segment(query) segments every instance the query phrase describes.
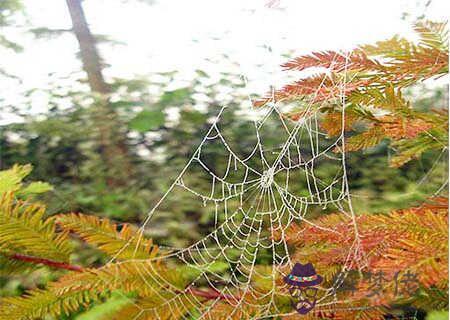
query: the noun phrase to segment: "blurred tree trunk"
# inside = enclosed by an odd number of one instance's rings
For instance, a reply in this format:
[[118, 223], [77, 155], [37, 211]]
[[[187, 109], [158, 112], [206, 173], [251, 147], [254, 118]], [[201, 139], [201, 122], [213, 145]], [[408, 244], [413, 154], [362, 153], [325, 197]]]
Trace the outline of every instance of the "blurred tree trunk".
[[102, 72], [102, 63], [96, 47], [96, 43], [87, 23], [81, 3], [81, 0], [66, 0], [69, 10], [72, 22], [74, 32], [77, 38], [79, 44], [83, 68], [87, 74], [90, 87], [95, 92], [106, 95], [110, 92], [110, 88], [104, 79]]
[[89, 28], [82, 5], [81, 0], [66, 0], [67, 6], [69, 10], [73, 27], [73, 31], [79, 43], [80, 53], [83, 68], [87, 75], [88, 82], [91, 90], [95, 95], [97, 100], [94, 112], [94, 129], [98, 138], [100, 146], [100, 153], [101, 159], [105, 167], [104, 172], [107, 184], [113, 187], [126, 185], [131, 173], [130, 168], [130, 163], [128, 159], [128, 149], [126, 146], [124, 133], [120, 131], [121, 125], [117, 114], [111, 106], [109, 102], [109, 95], [111, 88], [104, 78], [102, 71], [103, 67], [101, 58], [97, 50], [96, 41]]

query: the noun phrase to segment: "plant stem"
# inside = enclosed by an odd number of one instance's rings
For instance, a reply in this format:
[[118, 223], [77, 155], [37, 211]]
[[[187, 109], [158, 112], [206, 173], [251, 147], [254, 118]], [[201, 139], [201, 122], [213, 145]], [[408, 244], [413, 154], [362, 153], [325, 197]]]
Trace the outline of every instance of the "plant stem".
[[[61, 269], [78, 272], [83, 272], [84, 268], [80, 266], [57, 261], [49, 259], [32, 256], [17, 253], [9, 256], [10, 259], [32, 263], [37, 264], [42, 264], [54, 268]], [[208, 300], [216, 300], [216, 299], [229, 301], [230, 300], [238, 301], [239, 297], [227, 294], [224, 294], [212, 288], [206, 290], [190, 287], [185, 290], [195, 296], [205, 298]]]
[[49, 259], [31, 256], [27, 255], [19, 254], [14, 254], [8, 257], [15, 260], [16, 260], [28, 262], [36, 264], [42, 264], [50, 267], [72, 271], [82, 272], [83, 270], [82, 266], [72, 265], [67, 263], [56, 261]]
[[239, 301], [239, 297], [227, 294], [224, 294], [212, 288], [211, 288], [207, 290], [203, 290], [191, 287], [188, 287], [187, 291], [196, 296], [205, 298], [209, 300], [217, 300], [215, 299], [223, 300], [232, 300], [236, 302]]

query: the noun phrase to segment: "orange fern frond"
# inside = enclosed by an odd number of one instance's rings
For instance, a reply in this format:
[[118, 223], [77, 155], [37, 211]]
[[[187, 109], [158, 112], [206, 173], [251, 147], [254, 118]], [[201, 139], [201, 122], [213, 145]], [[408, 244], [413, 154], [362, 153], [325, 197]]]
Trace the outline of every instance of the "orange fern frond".
[[[317, 306], [309, 313], [301, 316], [302, 320], [330, 319], [337, 320], [382, 320], [386, 319], [386, 308], [381, 305], [375, 305], [368, 301], [358, 301], [354, 300], [350, 302], [332, 303], [322, 307]], [[283, 320], [299, 320], [301, 317], [295, 312], [291, 315], [282, 317]]]
[[343, 84], [341, 79], [331, 79], [330, 77], [322, 75], [315, 75], [284, 86], [284, 87], [269, 94], [264, 98], [255, 101], [253, 106], [258, 107], [263, 106], [269, 102], [304, 100], [306, 104], [313, 104], [331, 100], [334, 99], [339, 99], [343, 96], [347, 96], [359, 88], [367, 85], [367, 80], [357, 80]]
[[[361, 249], [367, 254], [369, 268], [383, 270], [389, 275], [393, 275], [396, 271], [409, 269], [415, 271], [424, 270], [419, 277], [420, 283], [426, 286], [435, 285], [448, 277], [447, 265], [448, 259], [448, 207], [443, 199], [438, 198], [439, 204], [426, 205], [406, 210], [394, 211], [388, 214], [377, 214], [357, 216], [357, 222], [361, 236]], [[342, 214], [332, 214], [319, 219], [314, 223], [325, 228], [332, 228], [338, 232], [331, 234], [313, 226], [302, 226], [294, 225], [288, 228], [286, 234], [288, 242], [301, 247], [302, 254], [308, 253], [308, 247], [314, 244], [316, 249], [310, 258], [317, 262], [319, 268], [325, 268], [329, 265], [343, 262], [353, 243], [354, 239], [348, 236], [351, 232], [352, 225], [344, 222], [346, 217]]]
[[[339, 135], [342, 131], [342, 112], [330, 112], [325, 115], [320, 123], [320, 126], [330, 137]], [[346, 132], [351, 130], [353, 126], [357, 121], [362, 118], [358, 114], [346, 112], [345, 116], [344, 127], [344, 131]]]
[[366, 70], [366, 71], [379, 68], [381, 65], [374, 60], [369, 59], [363, 51], [359, 50], [348, 53], [341, 53], [333, 51], [315, 52], [311, 54], [298, 57], [282, 65], [285, 70], [294, 70], [301, 71], [312, 67], [321, 68], [325, 68], [332, 72], [341, 72], [345, 70]]
[[325, 51], [323, 52], [315, 52], [309, 55], [306, 55], [294, 58], [294, 59], [286, 63], [281, 65], [285, 70], [294, 70], [301, 71], [313, 67], [320, 67], [330, 69], [330, 71], [337, 70], [341, 69], [344, 64], [346, 63], [347, 59], [344, 55], [338, 52], [332, 51]]
[[380, 123], [378, 124], [383, 130], [386, 136], [394, 140], [405, 139], [403, 138], [409, 139], [417, 137], [421, 133], [426, 131], [433, 127], [433, 125], [424, 120], [419, 118], [415, 118], [411, 119], [402, 117], [390, 116], [385, 116], [380, 119]]

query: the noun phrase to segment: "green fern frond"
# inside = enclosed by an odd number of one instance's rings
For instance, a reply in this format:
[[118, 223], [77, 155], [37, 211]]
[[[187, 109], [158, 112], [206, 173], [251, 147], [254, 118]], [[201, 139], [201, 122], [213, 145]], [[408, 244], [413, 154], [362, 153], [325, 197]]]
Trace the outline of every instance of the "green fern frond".
[[373, 56], [377, 56], [394, 57], [400, 53], [406, 52], [410, 52], [414, 47], [412, 43], [405, 39], [398, 36], [395, 36], [389, 40], [379, 41], [374, 45], [364, 45], [359, 48], [368, 55]]
[[448, 142], [448, 133], [440, 128], [435, 128], [437, 129], [427, 131], [421, 134], [413, 139], [406, 139], [398, 141], [392, 144], [392, 147], [398, 152], [395, 156], [390, 159], [390, 165], [393, 167], [399, 167], [409, 161], [417, 158], [425, 152], [429, 150], [441, 150], [447, 148]]
[[8, 192], [17, 193], [22, 196], [26, 196], [34, 194], [43, 193], [52, 190], [52, 186], [47, 183], [41, 182], [33, 182], [24, 187], [22, 182], [25, 177], [29, 175], [32, 170], [32, 166], [30, 164], [24, 165], [19, 165], [15, 164], [13, 167], [7, 170], [0, 171], [0, 196]]
[[119, 259], [147, 259], [154, 258], [158, 252], [158, 247], [150, 240], [139, 236], [139, 230], [128, 224], [124, 224], [119, 232], [117, 225], [106, 219], [102, 219], [95, 216], [91, 216], [80, 214], [66, 214], [57, 216], [58, 223], [64, 230], [73, 232], [79, 235], [83, 240], [99, 249], [109, 256], [114, 256]]
[[427, 288], [421, 288], [416, 298], [412, 301], [412, 305], [416, 306], [418, 308], [429, 311], [431, 310], [435, 310], [448, 309], [448, 290], [442, 290], [435, 287], [431, 287]]
[[120, 320], [125, 319], [148, 320], [152, 320], [156, 319], [161, 320], [170, 320], [185, 319], [184, 315], [192, 314], [192, 310], [199, 307], [198, 303], [193, 302], [196, 300], [184, 295], [181, 295], [170, 301], [163, 295], [156, 295], [155, 295], [133, 300], [130, 299], [130, 302], [112, 316], [103, 320]]
[[407, 113], [410, 111], [410, 107], [407, 101], [403, 97], [399, 89], [395, 90], [394, 86], [391, 84], [386, 84], [381, 88], [369, 87], [354, 91], [349, 97], [349, 101], [355, 104], [368, 106], [372, 106], [377, 108], [387, 110], [393, 112], [400, 112]]
[[0, 201], [0, 253], [8, 256], [17, 253], [30, 255], [59, 261], [68, 262], [73, 248], [67, 236], [67, 233], [56, 233], [54, 220], [51, 218], [44, 219], [45, 207], [37, 204], [28, 204], [25, 202], [15, 200], [11, 194], [6, 194]]
[[[121, 310], [130, 304], [134, 299], [131, 295], [125, 295], [119, 291], [117, 292], [112, 292], [110, 297], [108, 297], [105, 301], [101, 303], [97, 303], [91, 308], [85, 311], [79, 315], [77, 315], [76, 320], [110, 320]], [[125, 319], [125, 317], [121, 319]]]
[[420, 22], [415, 25], [414, 30], [419, 34], [420, 38], [420, 44], [426, 47], [434, 49], [438, 49], [444, 51], [448, 51], [448, 32], [446, 23], [438, 23], [427, 21], [423, 22]]
[[32, 195], [44, 193], [53, 190], [53, 187], [49, 184], [45, 182], [37, 181], [30, 183], [24, 187], [23, 187], [16, 192], [17, 196], [22, 197], [26, 197]]
[[7, 170], [0, 171], [0, 194], [8, 192], [14, 192], [20, 189], [22, 185], [22, 180], [32, 171], [32, 166], [30, 164], [21, 166], [16, 164], [13, 167]]
[[[153, 264], [147, 261], [133, 261], [107, 265], [99, 269], [91, 269], [81, 273], [74, 273], [63, 276], [59, 281], [54, 284], [54, 292], [62, 296], [73, 294], [77, 292], [89, 292], [93, 291], [104, 292], [108, 292], [120, 290], [126, 294], [130, 293], [138, 296], [135, 300], [130, 298], [129, 303], [125, 304], [121, 310], [115, 313], [114, 319], [122, 319], [136, 316], [136, 319], [176, 319], [175, 314], [182, 315], [190, 308], [189, 302], [194, 299], [189, 293], [183, 294], [187, 283], [182, 274], [176, 270], [170, 270], [164, 267]], [[167, 304], [163, 304], [167, 301], [172, 299], [173, 303]], [[171, 290], [166, 289], [171, 286]]]
[[0, 254], [0, 277], [4, 277], [14, 275], [22, 275], [26, 272], [36, 267], [34, 264], [29, 263], [21, 261], [11, 259], [8, 257]]
[[155, 290], [158, 291], [162, 289], [161, 284], [169, 285], [182, 291], [187, 284], [186, 280], [183, 275], [173, 269], [169, 269], [163, 266], [143, 260], [130, 261], [106, 265], [98, 269], [88, 269], [82, 273], [71, 273], [64, 276], [54, 284], [57, 292], [65, 293], [70, 291], [87, 290], [122, 290], [125, 292], [134, 292], [141, 296], [146, 296], [154, 294]]
[[337, 275], [342, 271], [342, 266], [339, 264], [335, 264], [329, 266], [321, 272], [322, 277], [323, 277], [326, 282], [330, 282], [334, 280]]
[[436, 237], [440, 240], [434, 245], [437, 247], [443, 245], [447, 246], [448, 244], [442, 241], [448, 237], [448, 227], [446, 209], [441, 214], [437, 209], [436, 211], [428, 210], [421, 210], [419, 215], [415, 210], [410, 209], [408, 210], [402, 210], [397, 212], [393, 212], [388, 215], [371, 215], [371, 223], [375, 230], [380, 229], [387, 230], [401, 234], [405, 232], [429, 239], [431, 242]]
[[150, 319], [146, 317], [145, 316], [145, 311], [139, 306], [139, 302], [134, 299], [129, 299], [129, 301], [118, 310], [113, 313], [115, 314], [100, 317], [99, 320], [120, 320], [129, 318], [139, 320]]
[[87, 306], [94, 301], [97, 301], [101, 299], [102, 295], [96, 291], [72, 291], [62, 295], [49, 290], [36, 289], [28, 292], [26, 296], [18, 297], [11, 297], [3, 298], [1, 302], [0, 315], [0, 320], [8, 320], [15, 319], [19, 320], [38, 319], [43, 319], [50, 315], [58, 318], [62, 315], [68, 315], [73, 312]]
[[[109, 296], [111, 292], [118, 290], [128, 293], [137, 294], [139, 298], [137, 302], [142, 304], [140, 308], [154, 309], [151, 314], [168, 315], [175, 308], [179, 308], [180, 314], [184, 314], [189, 306], [189, 301], [194, 300], [189, 293], [181, 294], [185, 289], [186, 283], [182, 275], [174, 270], [169, 270], [162, 267], [153, 265], [146, 261], [134, 261], [107, 265], [99, 269], [86, 269], [82, 272], [75, 272], [64, 275], [57, 281], [50, 284], [47, 290], [32, 290], [26, 296], [6, 298], [2, 301], [3, 305], [0, 314], [0, 320], [7, 319], [34, 319], [41, 318], [48, 314], [56, 317], [76, 311], [83, 307], [88, 307], [91, 303]], [[166, 300], [173, 299], [186, 299], [185, 304], [174, 303], [170, 306], [160, 307]], [[168, 291], [166, 286], [179, 289]], [[129, 309], [129, 305], [124, 303], [124, 308]]]

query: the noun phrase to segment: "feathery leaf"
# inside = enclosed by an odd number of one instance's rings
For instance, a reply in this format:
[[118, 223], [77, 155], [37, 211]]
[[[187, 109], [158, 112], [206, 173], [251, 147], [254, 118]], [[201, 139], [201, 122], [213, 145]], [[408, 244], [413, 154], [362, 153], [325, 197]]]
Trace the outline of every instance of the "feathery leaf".
[[158, 251], [158, 247], [150, 240], [139, 237], [139, 233], [137, 229], [128, 224], [124, 224], [119, 232], [117, 225], [106, 219], [102, 219], [98, 217], [71, 213], [57, 216], [57, 223], [65, 230], [73, 232], [79, 235], [83, 240], [99, 249], [109, 256], [115, 256], [119, 259], [149, 259], [155, 257]]
[[56, 233], [54, 219], [50, 218], [44, 219], [45, 207], [37, 204], [27, 204], [26, 202], [15, 200], [12, 194], [5, 194], [0, 202], [0, 252], [5, 255], [9, 255], [19, 253], [67, 262], [73, 249], [66, 233]]

